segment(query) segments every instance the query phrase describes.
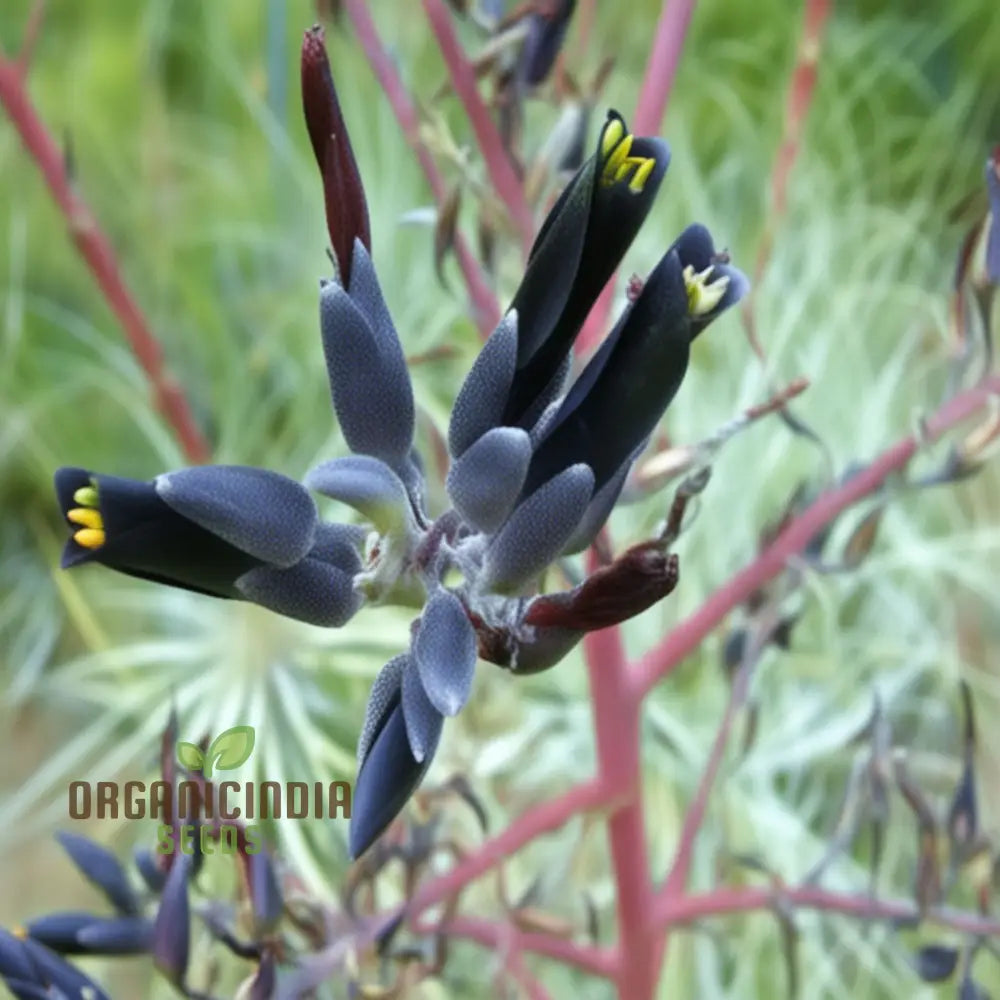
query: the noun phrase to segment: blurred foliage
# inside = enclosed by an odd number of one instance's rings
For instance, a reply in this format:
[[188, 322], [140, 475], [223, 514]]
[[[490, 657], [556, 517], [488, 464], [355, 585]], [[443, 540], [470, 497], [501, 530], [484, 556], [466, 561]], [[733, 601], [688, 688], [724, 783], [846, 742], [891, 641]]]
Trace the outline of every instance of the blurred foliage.
[[[66, 781], [150, 774], [172, 698], [187, 740], [242, 722], [258, 728], [258, 777], [351, 778], [359, 717], [373, 672], [405, 643], [405, 618], [370, 610], [341, 634], [275, 620], [259, 610], [167, 591], [92, 568], [65, 576], [55, 570], [63, 528], [51, 496], [50, 473], [62, 463], [145, 477], [183, 462], [150, 402], [145, 382], [9, 122], [0, 125], [0, 532], [0, 845], [0, 922], [71, 904], [49, 832], [65, 820]], [[77, 184], [112, 239], [125, 273], [222, 461], [264, 465], [292, 475], [343, 449], [330, 410], [316, 317], [317, 276], [328, 271], [320, 188], [299, 113], [297, 52], [302, 32], [317, 16], [306, 0], [83, 4], [51, 0], [31, 68], [31, 91], [47, 123], [72, 152]], [[814, 384], [795, 410], [824, 436], [840, 469], [905, 433], [943, 393], [948, 287], [963, 231], [986, 204], [981, 181], [985, 152], [1000, 136], [1000, 20], [988, 0], [847, 0], [836, 7], [821, 60], [819, 83], [773, 253], [755, 301], [771, 370], [760, 370], [733, 315], [697, 346], [693, 369], [666, 422], [672, 439], [693, 442], [766, 394], [767, 379], [808, 375]], [[986, 721], [999, 700], [996, 469], [971, 482], [904, 498], [886, 512], [874, 554], [853, 576], [809, 579], [810, 601], [788, 654], [769, 653], [754, 686], [760, 713], [756, 745], [725, 770], [696, 860], [694, 884], [707, 886], [727, 852], [752, 853], [793, 881], [822, 856], [853, 761], [852, 739], [864, 727], [876, 690], [924, 785], [946, 797], [962, 767], [956, 679], [967, 678]], [[686, 221], [704, 220], [749, 270], [769, 211], [769, 182], [801, 16], [787, 0], [743, 4], [702, 0], [692, 26], [664, 127], [674, 158], [657, 207], [624, 266], [643, 273]], [[374, 255], [391, 310], [411, 355], [449, 344], [455, 353], [414, 368], [419, 403], [439, 428], [477, 343], [452, 262], [449, 293], [435, 284], [431, 229], [399, 222], [431, 199], [388, 107], [345, 27], [328, 43], [372, 211]], [[493, 826], [586, 775], [594, 762], [585, 676], [578, 653], [550, 673], [518, 681], [482, 666], [472, 704], [449, 728], [433, 774], [464, 770], [488, 806]], [[746, 433], [721, 456], [695, 522], [679, 543], [683, 577], [676, 593], [626, 629], [630, 651], [644, 650], [753, 554], [759, 529], [775, 517], [798, 481], [821, 470], [819, 453], [770, 419]], [[727, 696], [719, 633], [648, 702], [644, 745], [654, 871], [663, 871]], [[770, 997], [783, 962], [774, 921], [755, 914], [673, 941], [662, 996]], [[927, 997], [896, 938], [885, 931], [807, 916], [800, 921], [807, 995], [814, 997]], [[581, 889], [590, 892], [609, 938], [614, 914], [604, 838], [577, 825], [528, 849], [508, 870], [514, 894], [541, 871], [544, 904], [579, 919]], [[634, 106], [659, 4], [633, 0], [626, 15], [604, 3], [585, 53], [569, 38], [570, 64], [588, 78], [607, 54], [617, 60], [603, 100], [627, 113]], [[409, 87], [427, 101], [445, 74], [419, 13], [379, 0], [371, 7]], [[281, 849], [309, 881], [332, 890], [344, 875], [346, 824], [282, 823]], [[880, 888], [898, 896], [912, 884], [913, 826], [899, 809], [889, 825]], [[1000, 825], [1000, 734], [983, 724], [979, 765], [985, 829]], [[616, 539], [637, 540], [665, 513], [663, 498], [615, 515]], [[451, 996], [480, 996], [473, 946], [459, 946]], [[860, 890], [868, 884], [862, 849], [830, 870], [829, 885]], [[28, 11], [28, 0], [0, 5], [0, 43], [14, 51]], [[539, 145], [556, 112], [543, 104], [529, 109], [527, 147]], [[92, 833], [121, 847], [149, 833], [113, 823]], [[112, 988], [136, 996], [146, 970], [137, 963]], [[457, 137], [470, 139], [457, 101], [440, 104]], [[544, 980], [563, 996], [571, 974], [548, 965]], [[1000, 973], [982, 958], [984, 985], [1000, 991]], [[490, 880], [466, 900], [491, 908]], [[574, 984], [578, 996], [604, 996], [602, 983]]]

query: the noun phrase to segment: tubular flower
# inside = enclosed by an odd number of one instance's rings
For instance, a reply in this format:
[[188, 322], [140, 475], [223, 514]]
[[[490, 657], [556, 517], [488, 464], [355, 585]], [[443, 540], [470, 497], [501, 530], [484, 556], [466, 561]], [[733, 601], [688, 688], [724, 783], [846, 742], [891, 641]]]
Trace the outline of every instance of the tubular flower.
[[[563, 658], [587, 631], [627, 619], [668, 594], [678, 580], [678, 563], [657, 541], [634, 546], [613, 563], [565, 594], [538, 594], [539, 579], [554, 561], [589, 544], [606, 520], [637, 457], [684, 380], [692, 340], [747, 291], [747, 280], [715, 248], [706, 228], [691, 225], [669, 249], [574, 384], [564, 390], [573, 343], [589, 310], [648, 214], [669, 162], [669, 150], [661, 139], [632, 137], [620, 115], [609, 112], [595, 147], [542, 224], [511, 306], [481, 350], [455, 399], [447, 432], [451, 463], [445, 486], [452, 507], [435, 517], [426, 507], [422, 463], [413, 446], [414, 402], [402, 347], [371, 261], [361, 185], [342, 123], [335, 129], [338, 154], [317, 152], [327, 192], [357, 202], [328, 214], [339, 269], [320, 285], [319, 318], [334, 410], [352, 454], [327, 461], [308, 473], [302, 486], [273, 472], [235, 467], [211, 467], [167, 473], [148, 484], [69, 468], [56, 473], [56, 491], [71, 533], [62, 564], [97, 562], [126, 573], [220, 597], [250, 600], [285, 615], [319, 624], [341, 626], [365, 603], [393, 603], [422, 609], [412, 626], [410, 647], [385, 665], [373, 683], [360, 738], [349, 843], [352, 856], [362, 854], [397, 815], [431, 764], [445, 724], [469, 700], [478, 656], [521, 674], [547, 669]], [[303, 50], [305, 108], [314, 147], [331, 121], [328, 103], [316, 101], [317, 79], [333, 93], [320, 38], [310, 31]], [[350, 507], [364, 527], [328, 524], [319, 520], [308, 489]]]

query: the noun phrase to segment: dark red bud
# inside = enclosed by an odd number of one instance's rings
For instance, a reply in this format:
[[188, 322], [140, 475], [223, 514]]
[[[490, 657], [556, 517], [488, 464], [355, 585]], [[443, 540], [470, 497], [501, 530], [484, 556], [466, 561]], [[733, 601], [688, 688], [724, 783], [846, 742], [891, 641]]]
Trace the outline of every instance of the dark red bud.
[[317, 25], [305, 33], [301, 54], [301, 74], [303, 103], [306, 125], [323, 180], [328, 229], [342, 283], [346, 286], [349, 280], [354, 240], [358, 237], [369, 252], [371, 248], [369, 216], [363, 187], [338, 100], [324, 42], [324, 30]]
[[532, 602], [525, 617], [526, 624], [538, 627], [554, 627], [586, 631], [595, 631], [618, 624], [641, 613], [670, 593], [679, 580], [679, 562], [676, 555], [665, 553], [658, 542], [646, 542], [631, 547], [611, 564], [596, 571], [579, 586], [565, 593], [544, 595]]

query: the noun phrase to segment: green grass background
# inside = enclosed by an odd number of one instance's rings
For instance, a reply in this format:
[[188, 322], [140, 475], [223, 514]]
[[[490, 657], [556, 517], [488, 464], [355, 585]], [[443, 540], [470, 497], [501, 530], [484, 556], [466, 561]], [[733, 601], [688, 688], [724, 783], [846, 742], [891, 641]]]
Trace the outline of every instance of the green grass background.
[[[0, 918], [6, 926], [46, 911], [96, 905], [49, 835], [66, 821], [65, 786], [73, 777], [120, 778], [148, 775], [172, 698], [181, 712], [183, 739], [251, 722], [260, 741], [245, 778], [352, 778], [358, 723], [372, 675], [407, 640], [407, 616], [369, 609], [341, 632], [324, 632], [240, 607], [121, 578], [97, 568], [64, 575], [56, 569], [64, 528], [51, 496], [51, 471], [65, 463], [144, 478], [184, 462], [151, 404], [146, 383], [9, 122], [0, 120]], [[31, 70], [31, 92], [52, 132], [71, 144], [78, 186], [98, 217], [221, 462], [260, 464], [294, 476], [344, 448], [331, 414], [316, 321], [317, 277], [327, 272], [321, 191], [300, 115], [297, 46], [316, 9], [304, 0], [110, 3], [52, 0]], [[839, 466], [873, 456], [936, 405], [945, 383], [947, 295], [958, 245], [969, 221], [985, 208], [981, 165], [1000, 134], [1000, 18], [987, 0], [837, 3], [824, 46], [819, 81], [773, 253], [758, 294], [758, 324], [771, 364], [763, 373], [732, 315], [699, 342], [691, 372], [665, 423], [677, 441], [695, 441], [766, 394], [767, 380], [806, 374], [814, 384], [796, 409], [823, 434]], [[924, 787], [943, 807], [959, 769], [958, 678], [973, 685], [980, 716], [979, 780], [986, 831], [1000, 820], [997, 645], [1000, 550], [995, 469], [974, 482], [903, 497], [886, 516], [873, 557], [851, 577], [809, 579], [807, 609], [789, 655], [767, 657], [755, 682], [760, 732], [750, 753], [726, 764], [696, 858], [694, 886], [710, 887], [728, 851], [754, 854], [792, 882], [821, 854], [857, 749], [850, 746], [878, 693]], [[785, 0], [703, 0], [696, 11], [664, 128], [674, 158], [655, 210], [624, 264], [643, 273], [687, 221], [704, 220], [749, 271], [768, 215], [768, 187], [800, 25], [800, 7]], [[450, 293], [435, 283], [429, 230], [399, 220], [431, 201], [422, 177], [348, 29], [330, 36], [331, 60], [370, 202], [376, 265], [408, 353], [453, 344], [455, 355], [415, 369], [418, 401], [439, 428], [478, 344], [450, 262]], [[578, 653], [549, 673], [523, 681], [481, 666], [472, 703], [449, 728], [431, 780], [464, 770], [489, 806], [494, 826], [590, 773], [594, 759], [585, 673]], [[643, 651], [753, 554], [757, 534], [803, 476], [818, 472], [817, 452], [770, 420], [743, 435], [722, 454], [694, 527], [681, 539], [682, 586], [626, 629], [630, 651]], [[717, 635], [650, 699], [644, 720], [645, 787], [654, 871], [663, 872], [727, 696]], [[951, 996], [920, 984], [907, 965], [916, 938], [804, 914], [800, 922], [804, 997]], [[759, 913], [675, 937], [663, 979], [662, 997], [779, 996], [784, 969], [775, 922]], [[602, 830], [576, 824], [525, 851], [509, 868], [514, 893], [541, 874], [540, 905], [582, 921], [584, 889], [597, 905], [604, 940], [614, 936], [613, 892]], [[603, 102], [627, 112], [634, 107], [659, 4], [637, 0], [623, 8], [601, 3], [591, 45], [570, 62], [586, 78], [609, 53], [617, 60]], [[418, 5], [376, 0], [371, 6], [408, 86], [427, 100], [445, 74]], [[344, 824], [282, 824], [281, 850], [319, 892], [338, 886], [346, 861]], [[894, 800], [880, 889], [893, 896], [910, 891], [916, 834], [905, 808]], [[472, 946], [456, 946], [448, 978], [423, 996], [483, 997], [483, 958]], [[132, 960], [92, 965], [117, 996], [169, 995]], [[616, 539], [641, 539], [665, 511], [662, 498], [615, 515]], [[608, 988], [545, 964], [540, 974], [555, 996], [606, 997]], [[829, 873], [831, 887], [866, 889], [865, 844]], [[14, 51], [27, 14], [28, 0], [9, 0], [0, 7], [0, 43]], [[123, 851], [149, 832], [120, 822], [89, 831]], [[526, 148], [537, 148], [556, 114], [543, 106], [530, 112]], [[473, 913], [496, 912], [494, 885], [489, 879], [466, 900]], [[460, 142], [470, 138], [459, 107], [448, 98], [440, 106]], [[976, 964], [985, 985], [1000, 991], [998, 963], [984, 954]], [[506, 267], [501, 300], [512, 294], [517, 272]]]

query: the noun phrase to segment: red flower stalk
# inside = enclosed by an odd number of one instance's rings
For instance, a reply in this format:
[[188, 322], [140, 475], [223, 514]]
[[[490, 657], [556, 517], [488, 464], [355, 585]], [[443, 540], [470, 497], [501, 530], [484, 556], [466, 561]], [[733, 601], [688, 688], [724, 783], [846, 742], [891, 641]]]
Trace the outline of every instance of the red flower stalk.
[[349, 280], [354, 240], [358, 237], [370, 253], [371, 247], [370, 224], [364, 190], [339, 103], [324, 42], [325, 33], [321, 26], [315, 25], [305, 33], [301, 53], [301, 74], [303, 105], [307, 128], [323, 180], [328, 231], [336, 258], [341, 282], [346, 286]]

